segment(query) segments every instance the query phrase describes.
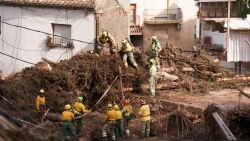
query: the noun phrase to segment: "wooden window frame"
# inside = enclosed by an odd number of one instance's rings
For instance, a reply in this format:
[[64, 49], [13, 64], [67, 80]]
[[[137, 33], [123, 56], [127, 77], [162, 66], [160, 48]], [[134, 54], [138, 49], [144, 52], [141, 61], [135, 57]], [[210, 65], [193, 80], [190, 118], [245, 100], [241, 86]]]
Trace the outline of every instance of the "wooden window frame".
[[135, 26], [136, 24], [136, 14], [137, 10], [136, 12], [137, 8], [137, 6], [134, 2], [133, 4], [130, 4], [130, 6], [134, 6], [133, 13], [133, 19]]

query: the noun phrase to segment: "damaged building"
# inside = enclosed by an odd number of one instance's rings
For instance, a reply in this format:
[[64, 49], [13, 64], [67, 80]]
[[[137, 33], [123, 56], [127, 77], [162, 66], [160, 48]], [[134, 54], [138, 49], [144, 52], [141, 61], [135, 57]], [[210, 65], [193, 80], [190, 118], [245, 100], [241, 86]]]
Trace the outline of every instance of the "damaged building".
[[[227, 0], [197, 0], [197, 6], [199, 7], [199, 11], [197, 15], [198, 16], [196, 26], [196, 38], [200, 38], [203, 42], [207, 49], [212, 50], [216, 50], [220, 52], [227, 51], [227, 62], [234, 62], [235, 64], [234, 68], [236, 69], [239, 63], [239, 72], [241, 72], [241, 62], [249, 62], [250, 60], [249, 55], [250, 57], [249, 43], [250, 35], [249, 16], [245, 19], [241, 19], [241, 13], [242, 3], [238, 1], [234, 0], [230, 2], [230, 9], [228, 9], [229, 4]], [[230, 15], [228, 15], [228, 11], [230, 11]], [[230, 26], [228, 28], [228, 22]], [[229, 17], [229, 22], [228, 20]]]

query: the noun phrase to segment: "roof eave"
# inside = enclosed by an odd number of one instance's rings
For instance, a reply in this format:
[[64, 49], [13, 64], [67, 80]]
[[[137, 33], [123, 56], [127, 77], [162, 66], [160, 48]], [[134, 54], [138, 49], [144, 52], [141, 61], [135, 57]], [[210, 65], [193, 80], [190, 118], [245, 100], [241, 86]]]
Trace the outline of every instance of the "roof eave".
[[21, 6], [27, 7], [31, 7], [46, 8], [55, 8], [64, 9], [68, 9], [83, 10], [87, 10], [85, 9], [89, 10], [93, 10], [93, 11], [95, 10], [95, 6], [69, 6], [53, 5], [49, 5], [43, 4], [45, 5], [37, 4], [26, 4], [10, 3], [6, 3], [0, 2], [0, 5], [11, 6], [16, 6], [23, 7]]

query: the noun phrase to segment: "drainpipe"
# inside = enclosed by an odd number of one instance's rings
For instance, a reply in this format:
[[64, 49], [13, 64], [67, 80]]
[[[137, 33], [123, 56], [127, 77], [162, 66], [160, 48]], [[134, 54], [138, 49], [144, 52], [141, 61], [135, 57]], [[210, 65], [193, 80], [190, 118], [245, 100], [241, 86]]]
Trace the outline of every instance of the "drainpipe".
[[167, 9], [169, 9], [169, 0], [167, 0]]
[[98, 44], [97, 40], [100, 30], [99, 32], [100, 28], [100, 17], [102, 13], [101, 11], [96, 10], [95, 13], [95, 41], [94, 50], [97, 51], [97, 46], [98, 48], [97, 44]]

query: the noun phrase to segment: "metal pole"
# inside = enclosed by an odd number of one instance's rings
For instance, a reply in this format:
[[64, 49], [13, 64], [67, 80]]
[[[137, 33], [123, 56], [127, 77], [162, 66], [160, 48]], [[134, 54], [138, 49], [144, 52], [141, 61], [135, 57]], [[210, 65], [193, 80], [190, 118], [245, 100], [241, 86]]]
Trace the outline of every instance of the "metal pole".
[[230, 0], [228, 0], [228, 13], [227, 26], [227, 50], [229, 48], [230, 38], [230, 18], [231, 8], [231, 4]]
[[222, 119], [217, 112], [213, 112], [215, 113], [212, 113], [212, 115], [215, 120], [217, 124], [218, 125], [225, 136], [227, 140], [232, 141], [236, 141], [237, 140], [230, 130]]

